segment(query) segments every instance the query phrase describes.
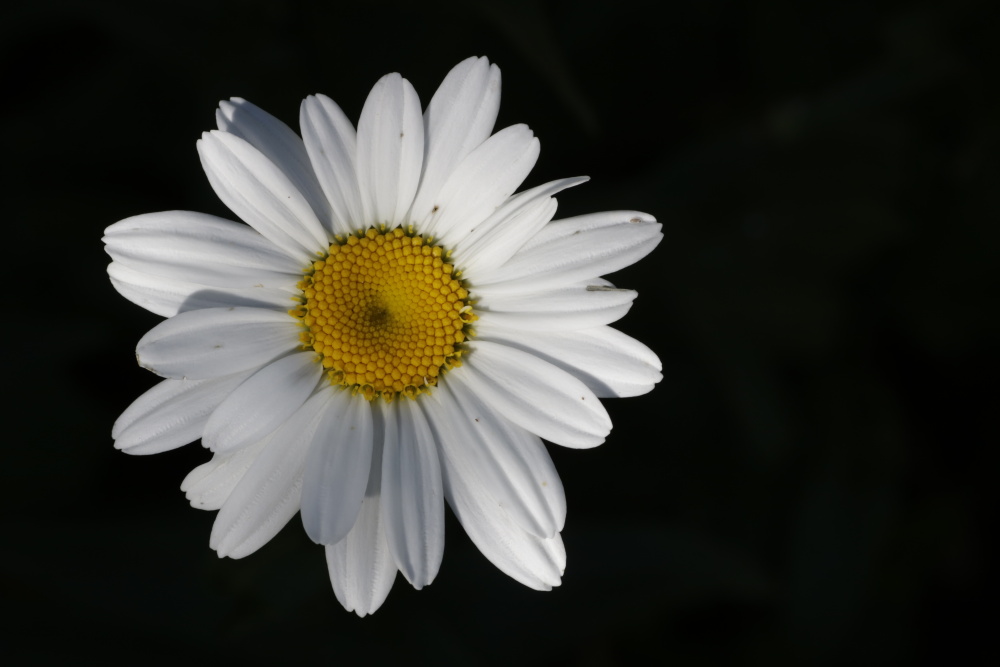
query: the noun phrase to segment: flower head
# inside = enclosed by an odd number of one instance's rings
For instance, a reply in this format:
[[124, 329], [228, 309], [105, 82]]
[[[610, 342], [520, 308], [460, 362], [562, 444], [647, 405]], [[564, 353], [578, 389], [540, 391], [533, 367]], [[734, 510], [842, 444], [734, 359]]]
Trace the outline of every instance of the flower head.
[[267, 542], [299, 511], [309, 538], [324, 546], [335, 595], [346, 608], [364, 616], [383, 604], [398, 571], [417, 589], [433, 582], [443, 556], [445, 500], [482, 553], [506, 574], [535, 589], [559, 585], [566, 558], [560, 536], [566, 513], [564, 490], [542, 440], [578, 449], [602, 444], [612, 425], [598, 398], [647, 393], [661, 377], [659, 361], [647, 347], [608, 326], [626, 313], [637, 294], [600, 278], [649, 254], [661, 238], [660, 226], [648, 215], [632, 211], [601, 213], [554, 221], [557, 193], [587, 179], [567, 178], [514, 194], [539, 157], [539, 142], [524, 124], [492, 132], [499, 104], [500, 72], [484, 58], [469, 58], [451, 70], [423, 113], [415, 89], [396, 73], [378, 81], [365, 104], [356, 130], [333, 100], [317, 94], [302, 102], [301, 135], [242, 98], [220, 103], [217, 130], [204, 134], [197, 147], [214, 192], [244, 224], [198, 213], [174, 211], [128, 217], [105, 230], [111, 281], [123, 296], [167, 319], [139, 340], [139, 364], [166, 379], [134, 401], [113, 426], [116, 447], [133, 454], [159, 453], [201, 439], [213, 458], [190, 473], [181, 486], [194, 507], [219, 510], [209, 544], [222, 556], [245, 557]]

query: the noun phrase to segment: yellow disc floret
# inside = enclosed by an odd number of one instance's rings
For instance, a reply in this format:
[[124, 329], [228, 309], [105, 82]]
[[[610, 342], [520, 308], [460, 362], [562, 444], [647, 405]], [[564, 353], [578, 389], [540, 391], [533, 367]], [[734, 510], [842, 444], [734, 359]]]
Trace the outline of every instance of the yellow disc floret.
[[302, 291], [302, 305], [289, 312], [303, 323], [302, 343], [317, 353], [331, 383], [352, 388], [370, 400], [378, 396], [390, 401], [400, 393], [411, 398], [435, 384], [444, 371], [461, 363], [462, 343], [470, 334], [469, 324], [476, 319], [469, 301], [469, 296], [440, 247], [398, 228], [386, 232], [372, 229], [331, 245], [327, 257], [315, 262], [298, 286]]

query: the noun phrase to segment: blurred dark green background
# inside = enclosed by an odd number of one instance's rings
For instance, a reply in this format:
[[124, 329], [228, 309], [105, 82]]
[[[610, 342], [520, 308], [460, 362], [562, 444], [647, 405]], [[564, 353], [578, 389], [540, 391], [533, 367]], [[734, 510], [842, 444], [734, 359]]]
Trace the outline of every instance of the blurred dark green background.
[[[8, 424], [2, 473], [4, 541], [1, 587], [8, 612], [3, 651], [18, 664], [95, 662], [139, 664], [296, 662], [402, 664], [941, 664], [962, 650], [995, 649], [996, 614], [982, 615], [994, 492], [987, 484], [997, 470], [997, 257], [1000, 133], [995, 20], [986, 3], [756, 2], [538, 2], [366, 3], [203, 0], [167, 3], [41, 2], [0, 10], [4, 207], [9, 297], [4, 329]], [[364, 621], [342, 610], [329, 587], [322, 550], [307, 542], [297, 518], [267, 547], [243, 561], [219, 561], [207, 545], [214, 514], [190, 509], [178, 487], [186, 472], [209, 457], [198, 445], [144, 459], [114, 451], [109, 433], [115, 417], [155, 379], [136, 366], [132, 349], [158, 319], [117, 296], [106, 277], [101, 231], [117, 219], [144, 212], [185, 209], [228, 215], [203, 176], [193, 142], [213, 125], [217, 100], [242, 95], [296, 127], [300, 99], [324, 91], [356, 120], [370, 86], [387, 71], [403, 72], [426, 102], [450, 66], [473, 54], [487, 55], [503, 69], [504, 95], [498, 127], [525, 121], [542, 139], [542, 157], [526, 185], [584, 173], [593, 181], [560, 196], [560, 216], [620, 208], [648, 211], [664, 223], [665, 240], [650, 258], [612, 278], [641, 295], [620, 328], [649, 344], [663, 359], [664, 380], [650, 396], [606, 403], [616, 426], [607, 444], [593, 451], [553, 450], [569, 496], [568, 567], [562, 588], [543, 594], [526, 590], [489, 565], [450, 517], [444, 565], [434, 585], [416, 593], [400, 577], [382, 610]]]

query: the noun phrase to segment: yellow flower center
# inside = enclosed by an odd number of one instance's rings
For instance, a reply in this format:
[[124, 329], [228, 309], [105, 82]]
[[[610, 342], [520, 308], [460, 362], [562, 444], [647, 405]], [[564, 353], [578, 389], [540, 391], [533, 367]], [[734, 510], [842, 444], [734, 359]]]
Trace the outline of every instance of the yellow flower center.
[[290, 311], [305, 327], [301, 337], [305, 348], [316, 350], [332, 384], [349, 387], [371, 400], [380, 396], [388, 401], [401, 394], [411, 398], [437, 383], [442, 372], [461, 363], [462, 343], [471, 333], [468, 325], [475, 320], [468, 294], [441, 249], [418, 235], [408, 235], [400, 227], [387, 232], [373, 229], [331, 245], [326, 258], [316, 261], [298, 286], [302, 291], [302, 305]]

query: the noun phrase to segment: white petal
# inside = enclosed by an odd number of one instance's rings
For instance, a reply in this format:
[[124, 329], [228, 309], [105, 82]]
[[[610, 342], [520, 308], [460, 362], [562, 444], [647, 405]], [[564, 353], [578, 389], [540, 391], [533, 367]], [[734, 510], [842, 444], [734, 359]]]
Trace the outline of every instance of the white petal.
[[444, 502], [440, 468], [435, 441], [423, 413], [412, 400], [400, 399], [385, 407], [385, 439], [382, 467], [382, 511], [386, 536], [398, 568], [409, 582], [418, 590], [432, 582], [439, 570], [444, 548]]
[[457, 65], [449, 72], [431, 100], [424, 115], [425, 135], [424, 169], [419, 188], [410, 213], [410, 220], [420, 227], [431, 214], [439, 191], [458, 164], [474, 149], [489, 137], [495, 122], [499, 108], [501, 83], [500, 70], [485, 58], [470, 57]]
[[189, 443], [201, 437], [202, 431], [210, 415], [226, 396], [247, 377], [250, 373], [239, 373], [234, 375], [208, 380], [164, 380], [136, 399], [122, 414], [115, 423], [112, 432], [116, 448], [131, 454], [151, 454], [163, 452]]
[[506, 128], [493, 135], [469, 154], [454, 170], [435, 200], [436, 210], [424, 226], [425, 232], [440, 238], [444, 244], [453, 246], [479, 224], [488, 218], [517, 188], [529, 174], [539, 155], [539, 143], [527, 125], [520, 124]]
[[118, 263], [144, 273], [208, 286], [228, 288], [293, 288], [301, 276], [301, 265], [288, 257], [266, 239], [247, 226], [210, 215], [184, 211], [167, 211], [128, 218], [108, 227], [103, 238], [108, 254]]
[[266, 438], [241, 449], [223, 453], [215, 453], [210, 461], [195, 468], [182, 482], [181, 489], [194, 508], [208, 510], [220, 509], [251, 466], [259, 453], [268, 442]]
[[385, 224], [392, 225], [402, 222], [412, 203], [420, 178], [424, 146], [424, 132], [419, 99], [411, 84], [398, 74], [389, 74], [379, 80], [367, 98], [358, 123], [357, 168], [359, 185], [366, 223], [372, 225]]
[[468, 344], [471, 350], [462, 368], [452, 372], [462, 372], [462, 381], [507, 418], [533, 433], [553, 443], [576, 448], [585, 448], [600, 445], [611, 430], [611, 422], [603, 406], [591, 390], [573, 376], [531, 354], [496, 343], [478, 340]]
[[265, 437], [282, 424], [304, 404], [322, 377], [314, 352], [293, 353], [277, 360], [258, 371], [233, 391], [213, 413], [206, 424], [202, 438], [204, 445], [212, 451], [226, 451], [246, 446]]
[[[557, 201], [553, 198], [544, 198], [536, 201], [512, 214], [502, 206], [479, 227], [484, 227], [495, 219], [502, 219], [502, 225], [494, 226], [487, 235], [478, 235], [478, 228], [465, 237], [464, 241], [476, 241], [476, 244], [459, 242], [455, 252], [462, 262], [460, 267], [470, 280], [475, 282], [475, 271], [489, 271], [503, 264], [518, 251], [525, 241], [551, 220], [557, 210]], [[472, 246], [463, 251], [459, 247], [463, 245]], [[513, 198], [506, 201], [511, 202]]]
[[[567, 234], [548, 232], [553, 226], [562, 231], [579, 225], [562, 225], [563, 221], [552, 221], [504, 265], [493, 271], [476, 274], [476, 288], [523, 290], [527, 287], [535, 289], [550, 285], [564, 285], [611, 273], [634, 263], [653, 250], [662, 238], [659, 224], [652, 222], [629, 222], [630, 218], [621, 219], [615, 224], [571, 231]], [[549, 240], [541, 243], [537, 239], [543, 236]], [[594, 216], [593, 220], [602, 220], [601, 216]]]
[[328, 247], [328, 235], [308, 202], [289, 177], [261, 152], [244, 140], [234, 135], [218, 131], [203, 134], [197, 145], [204, 170], [216, 194], [234, 213], [294, 259], [304, 263], [312, 262], [319, 252], [325, 252]]
[[543, 540], [541, 546], [545, 553], [546, 559], [551, 561], [556, 567], [560, 574], [564, 574], [567, 562], [567, 553], [560, 533], [549, 539]]
[[299, 509], [302, 486], [302, 478], [307, 453], [316, 436], [316, 431], [328, 399], [326, 392], [317, 392], [282, 426], [266, 439], [267, 443], [220, 510], [212, 529], [210, 545], [222, 557], [242, 558], [254, 552], [277, 534]]
[[637, 211], [624, 210], [600, 212], [571, 217], [553, 221], [542, 230], [523, 247], [525, 251], [543, 246], [554, 241], [576, 235], [581, 232], [612, 227], [626, 228], [635, 225], [643, 226], [657, 223], [656, 219], [649, 214]]
[[365, 225], [356, 169], [357, 135], [354, 127], [340, 108], [334, 101], [324, 95], [308, 96], [300, 106], [300, 124], [309, 158], [325, 194], [332, 206], [334, 234], [347, 234]]
[[491, 502], [502, 508], [519, 527], [539, 537], [550, 538], [563, 528], [566, 512], [566, 500], [561, 480], [547, 451], [539, 438], [500, 416], [478, 396], [461, 382], [459, 374], [453, 374], [434, 391], [433, 398], [437, 404], [428, 408], [428, 417], [436, 426], [435, 430], [443, 457], [451, 459], [455, 468], [472, 472], [477, 480], [470, 492], [486, 494], [489, 498], [480, 501], [485, 504]]
[[203, 309], [181, 313], [161, 323], [148, 332], [137, 344], [137, 357], [139, 365], [163, 377], [197, 379], [215, 378], [260, 367], [300, 347], [298, 322], [287, 313], [257, 308], [230, 307]]
[[112, 284], [121, 295], [136, 304], [156, 314], [166, 317], [171, 317], [181, 312], [206, 308], [236, 306], [279, 309], [286, 310], [292, 306], [292, 295], [284, 289], [255, 288], [243, 289], [221, 288], [154, 275], [133, 269], [114, 261], [107, 267]]
[[535, 590], [548, 590], [560, 584], [565, 565], [565, 552], [559, 534], [549, 539], [542, 539], [523, 530], [486, 494], [479, 492], [479, 480], [474, 469], [463, 467], [464, 459], [442, 458], [444, 477], [444, 487], [447, 500], [453, 511], [472, 541], [488, 560], [510, 577]]
[[221, 102], [216, 114], [217, 125], [220, 130], [237, 136], [245, 140], [257, 149], [288, 177], [309, 203], [317, 217], [325, 224], [330, 220], [331, 214], [330, 204], [320, 187], [301, 138], [283, 122], [254, 105], [240, 98], [231, 98], [231, 100]]
[[364, 500], [355, 525], [343, 540], [326, 548], [327, 563], [332, 585], [337, 598], [346, 609], [362, 617], [377, 610], [385, 600], [393, 584], [397, 570], [395, 561], [389, 549], [382, 523], [380, 507], [380, 496], [382, 472], [382, 443], [383, 435], [382, 420], [376, 412], [372, 458]]
[[327, 406], [308, 457], [303, 485], [302, 518], [305, 529], [311, 540], [319, 544], [335, 544], [344, 538], [354, 525], [364, 498], [372, 457], [374, 432], [370, 402], [347, 391], [331, 388]]
[[461, 258], [462, 264], [471, 280], [475, 281], [475, 272], [490, 271], [506, 262], [531, 238], [551, 220], [557, 209], [557, 201], [551, 196], [562, 190], [588, 181], [587, 177], [577, 177], [548, 183], [510, 197], [488, 218], [470, 231], [466, 237], [458, 241], [455, 247], [456, 256]]
[[531, 353], [569, 372], [582, 381], [599, 397], [625, 397], [646, 394], [662, 378], [660, 361], [649, 348], [629, 336], [609, 327], [599, 327], [592, 329], [548, 333], [544, 336], [508, 329], [480, 329], [478, 340], [493, 341]]
[[627, 313], [638, 293], [632, 290], [595, 285], [553, 289], [521, 295], [511, 294], [484, 297], [477, 308], [479, 319], [475, 329], [485, 332], [494, 327], [509, 329], [537, 331], [569, 331], [600, 326], [616, 321]]

